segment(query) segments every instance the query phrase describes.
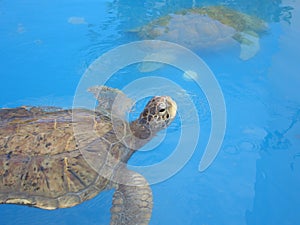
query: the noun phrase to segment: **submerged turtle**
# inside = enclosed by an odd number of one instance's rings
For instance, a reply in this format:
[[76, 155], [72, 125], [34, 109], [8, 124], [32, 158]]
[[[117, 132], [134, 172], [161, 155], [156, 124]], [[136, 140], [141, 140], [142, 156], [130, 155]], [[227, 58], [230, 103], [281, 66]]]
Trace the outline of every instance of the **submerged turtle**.
[[[111, 224], [148, 224], [151, 216], [152, 206], [152, 192], [147, 182], [143, 176], [126, 168], [126, 162], [135, 151], [150, 140], [158, 131], [167, 127], [175, 117], [177, 108], [175, 102], [169, 97], [165, 96], [152, 98], [148, 103], [138, 119], [129, 123], [122, 119], [119, 112], [114, 113], [113, 103], [117, 96], [121, 96], [121, 102], [125, 104], [130, 100], [120, 91], [102, 86], [91, 89], [98, 98], [98, 108], [94, 111], [83, 109], [66, 110], [22, 107], [0, 110], [0, 204], [23, 204], [45, 209], [51, 209], [71, 207], [94, 197], [104, 189], [116, 188], [113, 198], [113, 202], [111, 210]], [[117, 110], [125, 110], [123, 106], [117, 105]], [[73, 129], [77, 125], [83, 130]], [[91, 165], [92, 159], [95, 164]]]
[[206, 49], [210, 51], [218, 50], [238, 43], [241, 47], [240, 58], [246, 60], [254, 56], [260, 50], [259, 41], [259, 35], [267, 29], [266, 23], [262, 20], [256, 17], [245, 14], [223, 6], [210, 6], [206, 7], [188, 9], [164, 16], [152, 21], [148, 24], [139, 28], [130, 31], [136, 33], [143, 39], [151, 39], [169, 41], [177, 43], [193, 50], [201, 50]]

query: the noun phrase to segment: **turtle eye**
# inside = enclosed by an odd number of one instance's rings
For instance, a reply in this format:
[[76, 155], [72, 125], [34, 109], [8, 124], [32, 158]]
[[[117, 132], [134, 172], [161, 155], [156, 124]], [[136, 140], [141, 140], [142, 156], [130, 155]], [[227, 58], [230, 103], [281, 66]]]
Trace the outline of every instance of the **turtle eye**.
[[158, 109], [159, 115], [163, 115], [165, 113], [166, 109], [166, 104], [165, 103], [161, 103], [158, 105]]

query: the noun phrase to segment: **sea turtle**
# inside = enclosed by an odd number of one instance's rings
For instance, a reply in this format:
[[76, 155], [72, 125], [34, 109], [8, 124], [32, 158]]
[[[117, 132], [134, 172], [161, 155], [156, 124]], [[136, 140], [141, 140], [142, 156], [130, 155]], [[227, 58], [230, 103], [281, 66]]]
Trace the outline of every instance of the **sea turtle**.
[[[116, 188], [113, 198], [113, 202], [111, 210], [111, 224], [131, 225], [136, 224], [148, 224], [151, 216], [152, 206], [152, 192], [145, 178], [139, 174], [126, 168], [127, 161], [136, 150], [146, 143], [159, 131], [167, 127], [174, 119], [177, 109], [176, 103], [169, 96], [155, 96], [148, 103], [138, 118], [130, 123], [123, 120], [120, 112], [114, 113], [114, 99], [121, 95], [121, 102], [125, 104], [130, 100], [119, 90], [102, 86], [90, 89], [98, 97], [98, 106], [97, 110], [79, 109], [72, 110], [52, 108], [26, 107], [0, 109], [0, 204], [22, 204], [45, 209], [51, 209], [71, 207], [94, 197], [104, 189]], [[125, 108], [116, 106], [116, 112]], [[77, 125], [84, 130], [72, 129]], [[97, 164], [92, 165], [92, 161]]]
[[[260, 49], [259, 40], [259, 35], [267, 30], [267, 24], [262, 20], [254, 16], [251, 16], [237, 11], [224, 6], [208, 6], [198, 8], [186, 9], [158, 18], [143, 26], [130, 30], [130, 32], [137, 33], [140, 38], [145, 39], [151, 39], [175, 42], [193, 50], [198, 50], [217, 51], [223, 48], [236, 44], [240, 44], [241, 47], [240, 58], [244, 60], [252, 58]], [[172, 57], [172, 51], [168, 53], [160, 53], [167, 55], [164, 57]], [[145, 67], [142, 71], [150, 71], [149, 67]]]

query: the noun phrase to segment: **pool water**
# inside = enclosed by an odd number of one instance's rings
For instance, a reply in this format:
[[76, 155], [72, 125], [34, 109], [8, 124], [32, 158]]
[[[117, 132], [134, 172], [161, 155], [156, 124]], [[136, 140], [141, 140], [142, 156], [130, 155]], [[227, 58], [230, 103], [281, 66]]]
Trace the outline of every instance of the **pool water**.
[[[299, 225], [300, 183], [300, 86], [299, 65], [300, 47], [297, 40], [300, 35], [300, 3], [292, 0], [274, 1], [269, 0], [251, 1], [238, 0], [226, 1], [190, 1], [186, 0], [176, 1], [101, 0], [49, 1], [18, 0], [12, 1], [0, 0], [0, 107], [13, 107], [25, 105], [72, 107], [74, 95], [78, 84], [88, 66], [101, 55], [117, 47], [140, 39], [128, 31], [161, 16], [185, 8], [212, 5], [224, 5], [246, 13], [260, 17], [268, 23], [268, 30], [260, 39], [260, 50], [254, 57], [246, 61], [238, 58], [238, 50], [215, 52], [196, 52], [205, 62], [214, 74], [221, 88], [225, 101], [227, 118], [225, 136], [218, 155], [209, 168], [201, 172], [198, 168], [210, 135], [212, 120], [209, 103], [204, 92], [194, 81], [183, 79], [181, 70], [168, 66], [146, 73], [139, 72], [137, 65], [131, 65], [119, 71], [110, 78], [106, 84], [119, 89], [142, 77], [159, 76], [176, 82], [193, 102], [197, 110], [199, 121], [188, 121], [189, 109], [182, 101], [179, 106], [187, 121], [183, 121], [178, 117], [165, 134], [164, 139], [159, 139], [155, 150], [137, 152], [130, 161], [130, 165], [150, 165], [161, 161], [170, 156], [180, 137], [182, 124], [188, 128], [196, 124], [201, 128], [197, 146], [191, 157], [179, 171], [169, 178], [151, 185], [153, 191], [154, 203], [153, 213], [150, 224], [197, 225], [280, 225]], [[0, 205], [0, 225], [37, 225], [41, 224], [60, 225], [109, 224], [111, 202], [113, 191], [111, 190], [100, 194], [96, 197], [73, 208], [50, 211], [15, 205]], [[140, 111], [142, 106], [137, 105], [136, 112]]]

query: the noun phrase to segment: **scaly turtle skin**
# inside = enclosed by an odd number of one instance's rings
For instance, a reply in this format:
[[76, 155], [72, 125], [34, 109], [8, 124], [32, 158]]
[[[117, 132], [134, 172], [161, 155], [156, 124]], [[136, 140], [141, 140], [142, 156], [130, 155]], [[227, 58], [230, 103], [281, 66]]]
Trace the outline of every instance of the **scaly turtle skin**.
[[[158, 131], [167, 127], [172, 121], [176, 114], [176, 104], [171, 98], [166, 96], [160, 97], [156, 96], [148, 103], [138, 119], [130, 123], [126, 122], [114, 112], [113, 103], [116, 96], [122, 96], [123, 100], [130, 100], [118, 90], [100, 86], [92, 89], [98, 99], [99, 106], [95, 112], [87, 109], [59, 110], [23, 107], [0, 110], [0, 203], [23, 204], [45, 209], [51, 209], [71, 207], [92, 198], [105, 189], [116, 188], [113, 199], [113, 204], [111, 210], [111, 224], [148, 224], [151, 216], [152, 206], [152, 192], [145, 178], [139, 174], [126, 168], [126, 162], [135, 151], [150, 140]], [[86, 130], [76, 131], [76, 125]]]
[[[136, 32], [141, 39], [151, 39], [175, 42], [193, 50], [202, 50], [217, 51], [223, 48], [236, 44], [240, 44], [241, 48], [240, 59], [247, 60], [253, 57], [259, 50], [259, 35], [267, 30], [267, 26], [264, 21], [256, 17], [245, 14], [223, 6], [209, 6], [205, 7], [188, 9], [169, 14], [152, 21], [144, 26], [131, 30], [131, 32]], [[173, 53], [169, 53], [170, 57]]]

